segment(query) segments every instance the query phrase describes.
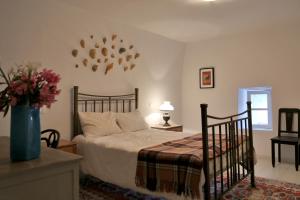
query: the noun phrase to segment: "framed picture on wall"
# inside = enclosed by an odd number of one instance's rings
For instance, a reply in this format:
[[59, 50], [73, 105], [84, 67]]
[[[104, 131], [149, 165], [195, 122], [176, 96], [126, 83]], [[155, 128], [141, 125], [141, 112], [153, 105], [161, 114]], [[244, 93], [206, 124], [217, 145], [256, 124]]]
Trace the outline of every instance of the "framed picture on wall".
[[209, 67], [205, 68], [200, 68], [199, 71], [199, 79], [200, 87], [201, 89], [210, 88], [214, 88], [215, 83], [214, 76], [214, 68], [212, 67]]

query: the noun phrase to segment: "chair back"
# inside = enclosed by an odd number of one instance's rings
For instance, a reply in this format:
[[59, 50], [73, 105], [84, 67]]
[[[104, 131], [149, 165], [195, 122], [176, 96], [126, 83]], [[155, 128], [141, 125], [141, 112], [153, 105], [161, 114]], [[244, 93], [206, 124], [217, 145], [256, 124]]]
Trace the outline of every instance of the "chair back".
[[58, 147], [59, 140], [60, 138], [60, 134], [57, 130], [53, 129], [46, 129], [41, 132], [41, 135], [45, 135], [45, 137], [41, 137], [41, 140], [46, 142], [47, 146], [47, 147], [56, 148]]
[[289, 134], [293, 134], [296, 136], [295, 134], [297, 134], [298, 138], [300, 138], [300, 109], [294, 108], [281, 108], [279, 109], [278, 126], [278, 136], [282, 136], [282, 133], [286, 135]]

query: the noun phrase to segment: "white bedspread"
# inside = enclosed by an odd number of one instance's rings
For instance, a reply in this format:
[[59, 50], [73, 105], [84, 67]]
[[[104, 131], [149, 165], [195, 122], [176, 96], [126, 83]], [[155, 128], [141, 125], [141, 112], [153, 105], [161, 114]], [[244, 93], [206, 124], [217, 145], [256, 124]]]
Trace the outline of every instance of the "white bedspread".
[[[151, 129], [134, 132], [129, 132], [99, 137], [89, 138], [81, 135], [74, 138], [74, 140], [78, 145], [78, 153], [84, 156], [81, 165], [81, 169], [83, 173], [91, 175], [100, 179], [106, 182], [109, 182], [125, 188], [129, 188], [144, 193], [166, 197], [168, 199], [185, 199], [174, 194], [168, 193], [151, 192], [145, 189], [136, 187], [135, 182], [135, 177], [138, 153], [141, 149], [160, 144], [167, 141], [179, 139], [190, 136], [195, 134], [177, 132], [163, 131]], [[201, 186], [204, 182], [204, 176], [202, 176]], [[201, 189], [200, 185], [198, 189]]]

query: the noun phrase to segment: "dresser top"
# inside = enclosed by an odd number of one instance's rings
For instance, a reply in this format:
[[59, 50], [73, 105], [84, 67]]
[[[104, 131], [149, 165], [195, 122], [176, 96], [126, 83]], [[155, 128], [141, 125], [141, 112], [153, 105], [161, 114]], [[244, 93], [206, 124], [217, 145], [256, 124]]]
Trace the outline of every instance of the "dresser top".
[[50, 148], [44, 147], [41, 148], [41, 153], [40, 158], [28, 161], [15, 162], [11, 162], [10, 159], [10, 141], [9, 137], [0, 137], [0, 179], [3, 177], [8, 176], [15, 175], [19, 173], [25, 173], [31, 170], [35, 170], [39, 168], [42, 168], [49, 167], [64, 163], [73, 162], [78, 162], [82, 157], [78, 155], [64, 152], [62, 151]]

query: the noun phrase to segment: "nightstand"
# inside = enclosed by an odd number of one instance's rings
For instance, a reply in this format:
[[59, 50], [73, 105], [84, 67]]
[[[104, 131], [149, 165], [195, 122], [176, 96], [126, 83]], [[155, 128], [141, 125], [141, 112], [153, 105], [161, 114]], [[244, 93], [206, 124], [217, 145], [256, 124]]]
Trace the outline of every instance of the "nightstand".
[[76, 143], [73, 142], [68, 140], [62, 139], [61, 140], [60, 138], [59, 143], [57, 148], [63, 151], [76, 154], [77, 152], [77, 147]]
[[172, 125], [168, 126], [158, 125], [153, 125], [155, 126], [151, 126], [151, 128], [156, 129], [168, 131], [182, 132], [183, 130], [183, 126], [181, 125]]

